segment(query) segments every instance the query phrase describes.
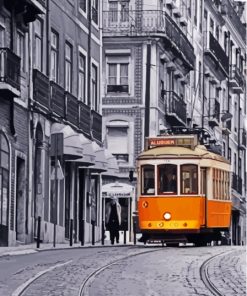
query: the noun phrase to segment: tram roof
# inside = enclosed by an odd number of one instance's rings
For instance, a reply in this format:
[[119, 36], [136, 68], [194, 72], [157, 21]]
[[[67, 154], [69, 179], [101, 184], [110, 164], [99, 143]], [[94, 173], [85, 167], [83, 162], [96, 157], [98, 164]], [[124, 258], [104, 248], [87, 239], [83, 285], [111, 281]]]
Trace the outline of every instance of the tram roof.
[[210, 159], [227, 163], [231, 163], [229, 161], [222, 156], [214, 153], [207, 150], [205, 146], [201, 145], [197, 145], [194, 150], [189, 148], [177, 146], [154, 147], [143, 152], [138, 156], [138, 160], [142, 159], [155, 158], [175, 158], [173, 157], [180, 158], [193, 158], [206, 159]]

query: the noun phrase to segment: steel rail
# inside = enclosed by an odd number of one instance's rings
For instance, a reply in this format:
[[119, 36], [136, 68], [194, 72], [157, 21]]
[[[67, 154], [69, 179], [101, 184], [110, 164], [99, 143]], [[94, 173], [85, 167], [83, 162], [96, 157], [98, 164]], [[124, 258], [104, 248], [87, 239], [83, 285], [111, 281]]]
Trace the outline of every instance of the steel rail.
[[223, 252], [214, 256], [211, 257], [205, 261], [203, 263], [200, 267], [200, 275], [201, 279], [206, 287], [213, 295], [218, 296], [225, 296], [224, 292], [222, 292], [214, 285], [210, 279], [210, 277], [208, 271], [208, 266], [211, 261], [215, 260], [216, 257], [224, 255], [228, 253], [234, 252], [234, 250], [230, 250], [232, 251]]
[[142, 253], [133, 254], [117, 259], [99, 268], [92, 272], [81, 284], [78, 296], [89, 296], [88, 288], [89, 284], [93, 282], [97, 275], [99, 274], [108, 268], [109, 268], [113, 265], [130, 258], [141, 255], [149, 253], [159, 251], [164, 249], [162, 248], [158, 248], [158, 249], [141, 252]]

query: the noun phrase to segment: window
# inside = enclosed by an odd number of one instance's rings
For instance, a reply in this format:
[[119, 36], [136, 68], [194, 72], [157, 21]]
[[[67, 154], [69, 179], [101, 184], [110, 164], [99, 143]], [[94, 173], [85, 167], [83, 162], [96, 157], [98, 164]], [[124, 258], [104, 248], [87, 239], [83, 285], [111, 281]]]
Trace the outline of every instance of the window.
[[79, 7], [82, 11], [86, 12], [86, 1], [88, 0], [79, 0]]
[[234, 131], [237, 132], [238, 122], [238, 111], [237, 104], [235, 101], [234, 108]]
[[214, 36], [214, 22], [210, 17], [210, 31]]
[[79, 94], [78, 92], [79, 100], [83, 102], [84, 103], [88, 103], [86, 102], [85, 93], [85, 84], [86, 86], [85, 79], [85, 72], [86, 60], [85, 56], [80, 53], [79, 56], [79, 73], [78, 82]]
[[0, 44], [1, 46], [0, 47], [5, 47], [5, 29], [0, 23]]
[[98, 0], [92, 0], [92, 19], [96, 25], [97, 23], [98, 25]]
[[232, 159], [231, 155], [232, 153], [231, 148], [228, 148], [228, 159], [231, 163], [231, 157]]
[[17, 32], [17, 54], [21, 59], [21, 69], [24, 73], [26, 71], [25, 67], [26, 63], [25, 48], [25, 41], [24, 34], [20, 32]]
[[181, 194], [198, 194], [198, 169], [197, 165], [193, 165], [189, 164], [187, 165], [181, 165]]
[[42, 67], [43, 59], [42, 57], [43, 53], [42, 46], [43, 48], [43, 24], [41, 20], [39, 19], [37, 19], [34, 23], [34, 31], [35, 37], [34, 35], [35, 41], [35, 49], [34, 64], [36, 68], [40, 71], [42, 71]]
[[141, 194], [144, 195], [154, 195], [155, 193], [155, 183], [154, 174], [155, 176], [154, 170], [154, 166], [152, 165], [145, 165], [141, 167]]
[[203, 5], [202, 0], [200, 0], [200, 8], [199, 6], [200, 12], [199, 10], [200, 15], [199, 22], [199, 27], [201, 33], [202, 31], [202, 24], [203, 18], [202, 20], [203, 15], [202, 17], [203, 9], [202, 11]]
[[119, 62], [116, 62], [116, 59], [109, 59], [108, 64], [108, 79], [107, 92], [120, 92], [124, 93], [129, 92], [129, 67], [128, 58], [124, 57], [120, 57], [118, 58], [123, 61]]
[[194, 2], [195, 8], [194, 19], [194, 23], [197, 27], [197, 9], [198, 11], [197, 5], [197, 1], [199, 0], [195, 0]]
[[206, 195], [207, 193], [207, 169], [205, 168], [201, 168], [200, 172], [201, 178], [201, 193], [202, 195]]
[[72, 92], [72, 45], [67, 42], [65, 44], [65, 90], [71, 92]]
[[116, 22], [128, 22], [129, 20], [129, 1], [115, 1], [109, 3], [109, 23]]
[[172, 164], [167, 164], [165, 165], [159, 165], [158, 168], [158, 194], [177, 194], [177, 166]]
[[3, 225], [7, 226], [8, 224], [8, 207], [9, 201], [8, 203], [9, 187], [9, 148], [7, 140], [5, 136], [0, 131], [0, 224]]
[[198, 92], [200, 97], [201, 95], [201, 91], [202, 81], [201, 76], [202, 78], [202, 65], [200, 60], [199, 62], [199, 66], [198, 81]]
[[118, 161], [119, 162], [124, 163], [128, 163], [129, 161], [129, 152], [128, 145], [129, 141], [128, 128], [128, 122], [122, 121], [111, 121], [110, 124], [112, 125], [107, 127], [107, 146], [110, 152], [115, 156]]
[[51, 60], [50, 64], [51, 70], [50, 68], [51, 80], [52, 80], [56, 82], [58, 81], [58, 53], [59, 47], [58, 38], [59, 38], [57, 33], [54, 31], [52, 31], [51, 34]]
[[98, 77], [97, 71], [97, 67], [94, 65], [92, 65], [92, 97], [91, 106], [93, 110], [98, 111], [98, 104], [97, 91], [98, 87], [97, 82], [97, 75]]

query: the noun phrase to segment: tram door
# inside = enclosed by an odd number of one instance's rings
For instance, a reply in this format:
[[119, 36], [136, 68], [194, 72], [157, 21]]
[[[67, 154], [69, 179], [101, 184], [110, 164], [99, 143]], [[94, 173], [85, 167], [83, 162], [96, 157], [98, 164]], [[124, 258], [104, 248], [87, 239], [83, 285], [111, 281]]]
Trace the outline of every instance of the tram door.
[[200, 171], [200, 177], [201, 175], [200, 181], [201, 195], [204, 196], [205, 196], [205, 213], [204, 220], [205, 218], [204, 222], [206, 226], [207, 222], [207, 209], [206, 205], [207, 201], [207, 169], [205, 168], [201, 168]]

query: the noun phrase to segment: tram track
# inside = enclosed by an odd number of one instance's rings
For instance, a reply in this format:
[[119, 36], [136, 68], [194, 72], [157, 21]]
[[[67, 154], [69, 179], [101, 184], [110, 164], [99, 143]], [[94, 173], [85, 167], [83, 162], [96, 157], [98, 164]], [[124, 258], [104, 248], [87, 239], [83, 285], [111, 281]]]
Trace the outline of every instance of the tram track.
[[209, 264], [218, 257], [221, 256], [225, 255], [228, 253], [234, 252], [232, 251], [227, 251], [229, 252], [224, 252], [211, 257], [205, 261], [203, 263], [200, 268], [200, 275], [201, 279], [206, 287], [213, 295], [218, 296], [225, 296], [225, 294], [218, 289], [213, 283], [210, 279], [209, 272], [208, 273]]
[[161, 250], [161, 248], [157, 248], [159, 249], [145, 251], [140, 253], [133, 254], [117, 259], [99, 268], [92, 272], [81, 284], [78, 296], [89, 296], [89, 292], [88, 288], [91, 283], [93, 283], [93, 282], [97, 275], [98, 275], [103, 272], [107, 269], [116, 264], [127, 259], [142, 255], [144, 254], [156, 252]]

